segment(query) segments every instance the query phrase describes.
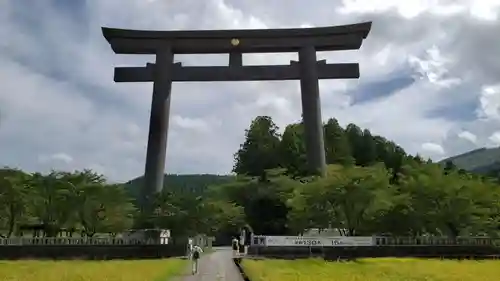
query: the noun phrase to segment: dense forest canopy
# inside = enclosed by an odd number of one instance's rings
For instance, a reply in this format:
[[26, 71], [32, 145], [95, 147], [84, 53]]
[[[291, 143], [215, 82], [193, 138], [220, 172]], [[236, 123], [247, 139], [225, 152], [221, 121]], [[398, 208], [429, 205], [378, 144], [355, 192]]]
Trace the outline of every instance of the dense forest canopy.
[[19, 170], [7, 168], [0, 170], [0, 233], [4, 236], [20, 235], [26, 225], [41, 225], [45, 236], [55, 236], [62, 230], [89, 236], [99, 233], [116, 234], [133, 227], [155, 227], [171, 229], [174, 236], [191, 235], [198, 233], [214, 235], [220, 233], [231, 234], [244, 225], [251, 227], [255, 233], [272, 235], [299, 234], [310, 228], [339, 228], [347, 235], [443, 235], [454, 237], [461, 235], [498, 235], [500, 224], [500, 187], [497, 179], [469, 173], [459, 169], [451, 162], [440, 164], [408, 154], [395, 143], [350, 123], [343, 129], [335, 118], [331, 118], [324, 125], [325, 150], [328, 167], [327, 177], [310, 176], [307, 171], [302, 123], [288, 124], [281, 135], [271, 117], [259, 116], [254, 119], [245, 133], [246, 138], [234, 156], [233, 176], [199, 175], [166, 175], [164, 192], [155, 197], [150, 213], [139, 213], [135, 200], [141, 185], [141, 178], [122, 184], [109, 184], [104, 177], [89, 170], [70, 172], [54, 171], [46, 174], [36, 173], [30, 174]]
[[[230, 175], [197, 174], [180, 175], [174, 174], [166, 174], [164, 177], [164, 189], [177, 194], [182, 193], [186, 193], [202, 195], [207, 191], [209, 186], [226, 183], [235, 179], [235, 177]], [[139, 177], [124, 184], [125, 188], [132, 198], [137, 199], [143, 183], [143, 177]]]

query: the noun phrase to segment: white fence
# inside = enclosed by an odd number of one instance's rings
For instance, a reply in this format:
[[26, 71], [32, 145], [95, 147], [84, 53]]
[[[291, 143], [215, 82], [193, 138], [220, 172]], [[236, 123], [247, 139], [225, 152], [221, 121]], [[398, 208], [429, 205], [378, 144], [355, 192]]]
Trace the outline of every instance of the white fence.
[[485, 246], [489, 245], [500, 246], [500, 238], [482, 237], [460, 236], [455, 238], [435, 236], [428, 236], [406, 237], [386, 237], [374, 236], [375, 245], [380, 246], [432, 246], [436, 245], [443, 246], [455, 246], [459, 245], [474, 246]]
[[19, 245], [17, 246], [28, 245], [153, 245], [168, 244], [168, 237], [164, 237], [157, 239], [139, 239], [117, 238], [91, 238], [87, 237], [83, 238], [79, 237], [78, 238], [62, 237], [29, 238], [25, 237], [15, 237], [11, 238], [0, 238], [0, 246], [11, 246]]
[[324, 247], [374, 246], [422, 246], [445, 245], [454, 246], [458, 245], [479, 246], [484, 246], [491, 245], [500, 246], [500, 239], [487, 237], [459, 237], [455, 238], [430, 236], [410, 237], [393, 237], [371, 236], [334, 236], [328, 237], [306, 236], [259, 236], [252, 236], [251, 244], [257, 246], [275, 247], [284, 246]]
[[270, 247], [283, 246], [301, 246], [308, 247], [315, 246], [324, 247], [347, 246], [373, 246], [375, 243], [373, 237], [349, 237], [345, 236], [325, 237], [315, 237], [293, 236], [254, 236], [253, 241], [258, 243], [252, 243]]

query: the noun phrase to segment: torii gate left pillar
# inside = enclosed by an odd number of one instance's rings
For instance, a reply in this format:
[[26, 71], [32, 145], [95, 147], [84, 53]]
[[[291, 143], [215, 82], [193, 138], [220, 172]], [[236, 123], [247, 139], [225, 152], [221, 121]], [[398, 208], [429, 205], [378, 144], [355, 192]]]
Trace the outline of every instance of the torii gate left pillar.
[[171, 98], [172, 76], [172, 67], [174, 55], [170, 46], [166, 46], [158, 51], [156, 55], [156, 61], [153, 75], [154, 79], [152, 100], [150, 116], [149, 131], [146, 156], [145, 173], [144, 175], [143, 192], [141, 192], [141, 206], [147, 206], [152, 194], [161, 192], [163, 187], [166, 149], [167, 147], [169, 122]]

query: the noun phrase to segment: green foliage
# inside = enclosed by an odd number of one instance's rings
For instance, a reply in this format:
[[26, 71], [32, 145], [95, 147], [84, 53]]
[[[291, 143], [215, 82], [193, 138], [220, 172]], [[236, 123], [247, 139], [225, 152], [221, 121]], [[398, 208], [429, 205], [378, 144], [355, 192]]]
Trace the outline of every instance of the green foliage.
[[[325, 135], [325, 151], [329, 170], [326, 178], [307, 177], [303, 123], [288, 124], [280, 140], [276, 127], [262, 126], [259, 134], [248, 134], [245, 143], [268, 143], [269, 135], [273, 136], [273, 144], [252, 154], [240, 149], [235, 156], [236, 172], [241, 175], [239, 180], [219, 188], [218, 192], [225, 195], [224, 199], [243, 207], [247, 221], [258, 234], [298, 234], [310, 228], [335, 228], [343, 230], [346, 235], [390, 234], [395, 235], [446, 235], [452, 237], [463, 235], [497, 235], [499, 228], [500, 187], [490, 179], [459, 170], [450, 162], [445, 168], [416, 156], [407, 155], [402, 148], [380, 136], [373, 136], [369, 130], [350, 124], [344, 130], [333, 117], [324, 125]], [[273, 165], [264, 166], [258, 161], [262, 156], [267, 162], [270, 156], [279, 157], [279, 165], [273, 160]], [[263, 118], [257, 117], [249, 131]], [[280, 142], [274, 152], [269, 150], [275, 146], [276, 139]], [[269, 118], [265, 116], [266, 124], [273, 124]], [[240, 156], [243, 152], [248, 154], [244, 157]], [[284, 168], [276, 172], [277, 167]]]
[[78, 230], [90, 237], [97, 232], [104, 232], [115, 233], [128, 228], [132, 225], [135, 208], [126, 192], [121, 185], [113, 185], [107, 184], [103, 176], [87, 170], [70, 173], [53, 171], [47, 174], [35, 173], [29, 174], [13, 169], [5, 168], [0, 171], [0, 198], [1, 202], [0, 217], [7, 218], [1, 221], [0, 229], [6, 229], [6, 235], [10, 236], [23, 229], [37, 229], [42, 230], [44, 236], [52, 237], [58, 235], [62, 229], [72, 233]]
[[11, 169], [0, 169], [0, 211], [2, 215], [0, 215], [0, 223], [1, 223], [8, 228], [7, 234], [8, 238], [12, 235], [19, 221], [23, 219], [26, 213], [28, 212], [27, 199], [32, 192], [28, 183], [28, 175], [19, 170]]
[[302, 123], [288, 125], [285, 129], [279, 146], [279, 153], [280, 163], [282, 167], [286, 168], [289, 174], [293, 176], [301, 176], [305, 175], [307, 170], [306, 161], [306, 152], [305, 143], [303, 139], [304, 130]]
[[347, 235], [445, 235], [450, 237], [474, 235], [498, 236], [500, 228], [500, 191], [498, 179], [464, 172], [453, 160], [443, 164], [435, 164], [418, 156], [409, 155], [395, 143], [352, 124], [343, 129], [336, 119], [331, 118], [324, 125], [325, 148], [328, 170], [326, 177], [311, 176], [307, 171], [303, 123], [288, 124], [281, 137], [278, 129], [270, 117], [260, 116], [253, 121], [246, 133], [246, 139], [235, 154], [234, 171], [237, 176], [197, 175], [165, 175], [165, 190], [154, 197], [152, 208], [147, 212], [137, 212], [135, 201], [143, 183], [140, 177], [124, 184], [109, 184], [103, 176], [87, 170], [70, 173], [54, 171], [46, 174], [36, 173], [30, 174], [7, 168], [0, 170], [0, 231], [7, 236], [15, 235], [25, 224], [42, 225], [45, 236], [55, 236], [63, 229], [81, 232], [88, 236], [104, 232], [115, 234], [135, 226], [145, 226], [171, 229], [173, 236], [187, 236], [203, 233], [213, 235], [222, 233], [227, 237], [236, 234], [241, 226], [249, 226], [257, 234], [277, 235], [300, 234], [311, 228], [337, 228]]
[[348, 166], [354, 164], [354, 159], [352, 155], [352, 148], [350, 145], [349, 140], [345, 132], [336, 119], [330, 118], [324, 126], [325, 151], [326, 155], [326, 159], [328, 164], [339, 164]]
[[380, 216], [392, 207], [392, 197], [398, 193], [389, 183], [390, 175], [382, 165], [370, 167], [349, 167], [335, 166], [331, 167], [327, 177], [321, 178], [300, 187], [289, 204], [293, 211], [289, 214], [294, 218], [306, 217], [300, 220], [310, 223], [305, 227], [332, 228], [346, 229], [348, 235], [354, 235], [361, 232], [372, 232], [373, 223]]
[[[104, 177], [89, 170], [77, 171], [72, 173], [55, 171], [45, 174], [38, 173], [28, 174], [18, 170], [7, 168], [0, 170], [0, 233], [10, 236], [29, 230], [41, 230], [43, 236], [52, 237], [68, 231], [70, 236], [75, 232], [91, 237], [98, 233], [107, 233], [115, 235], [131, 228], [135, 225], [170, 229], [174, 236], [194, 235], [200, 233], [213, 234], [220, 231], [235, 231], [245, 223], [243, 208], [228, 201], [219, 200], [214, 197], [205, 197], [198, 194], [207, 192], [209, 183], [218, 182], [227, 182], [231, 177], [208, 175], [196, 175], [184, 177], [192, 181], [188, 183], [179, 181], [177, 186], [156, 195], [152, 213], [139, 213], [130, 192], [130, 185], [116, 184], [109, 184]], [[194, 187], [184, 193], [181, 186]], [[181, 176], [169, 177], [178, 180]], [[195, 182], [199, 186], [192, 186]]]
[[[196, 196], [201, 196], [207, 191], [210, 186], [217, 185], [232, 181], [234, 178], [233, 176], [225, 175], [199, 174], [184, 175], [166, 174], [164, 177], [164, 190], [167, 192], [171, 192], [177, 194], [192, 194]], [[125, 183], [124, 188], [132, 198], [137, 199], [139, 198], [139, 194], [144, 181], [142, 176]]]
[[245, 141], [235, 155], [235, 162], [233, 170], [236, 174], [244, 174], [251, 176], [261, 177], [265, 175], [265, 170], [276, 168], [280, 165], [279, 153], [280, 137], [278, 133], [278, 128], [269, 116], [258, 116], [252, 123], [246, 133], [246, 137]]

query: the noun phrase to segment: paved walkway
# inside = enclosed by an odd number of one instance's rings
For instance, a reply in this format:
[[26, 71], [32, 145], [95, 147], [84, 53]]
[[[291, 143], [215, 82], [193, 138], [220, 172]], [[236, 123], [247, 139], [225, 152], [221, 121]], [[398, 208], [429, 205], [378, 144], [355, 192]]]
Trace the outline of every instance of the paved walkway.
[[213, 252], [202, 255], [201, 259], [199, 261], [198, 273], [194, 275], [191, 274], [191, 264], [189, 264], [189, 269], [187, 269], [185, 274], [178, 279], [181, 281], [244, 281], [238, 269], [232, 259], [232, 250], [228, 247], [215, 247]]

